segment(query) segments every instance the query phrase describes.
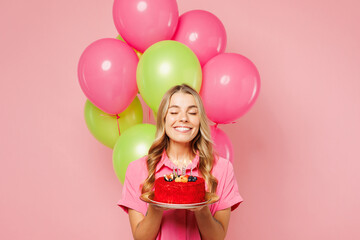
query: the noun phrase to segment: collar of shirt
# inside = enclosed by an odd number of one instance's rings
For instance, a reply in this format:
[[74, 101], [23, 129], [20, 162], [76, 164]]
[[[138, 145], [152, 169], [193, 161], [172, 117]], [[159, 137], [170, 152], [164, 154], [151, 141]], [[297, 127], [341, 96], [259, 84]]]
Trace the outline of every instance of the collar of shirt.
[[[168, 157], [164, 148], [160, 162], [157, 164], [156, 171], [157, 172], [164, 166], [166, 166], [171, 169], [175, 168], [176, 170], [177, 166], [176, 165], [172, 163], [172, 162]], [[192, 161], [186, 168], [187, 169], [194, 169], [198, 167], [199, 159], [199, 153], [197, 150], [196, 155]]]

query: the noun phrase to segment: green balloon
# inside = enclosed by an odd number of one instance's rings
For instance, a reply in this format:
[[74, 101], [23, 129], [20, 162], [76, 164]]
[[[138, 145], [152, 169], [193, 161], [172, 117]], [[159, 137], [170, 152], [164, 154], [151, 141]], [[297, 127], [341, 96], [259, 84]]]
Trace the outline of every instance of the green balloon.
[[130, 162], [134, 161], [148, 154], [148, 151], [153, 142], [155, 138], [156, 128], [154, 125], [148, 124], [139, 124], [130, 128], [123, 133], [118, 139], [113, 150], [113, 167], [116, 174], [121, 183], [124, 183], [126, 170]]
[[138, 64], [137, 71], [137, 83], [140, 93], [144, 100], [151, 109], [157, 112], [162, 98], [167, 90], [176, 85], [185, 83], [192, 87], [199, 92], [200, 90], [202, 79], [202, 75], [201, 66], [198, 59], [191, 49], [181, 43], [176, 41], [167, 40], [158, 42], [149, 47], [143, 54]]
[[115, 38], [122, 41], [126, 43], [124, 39], [123, 39], [121, 35], [119, 35]]
[[119, 136], [127, 129], [137, 124], [142, 123], [143, 117], [143, 113], [141, 104], [139, 99], [136, 96], [132, 103], [122, 112], [118, 114], [119, 118], [115, 115], [111, 115], [100, 110], [88, 100], [86, 101], [84, 110], [85, 120], [88, 128], [94, 137], [99, 141], [108, 147], [113, 148]]

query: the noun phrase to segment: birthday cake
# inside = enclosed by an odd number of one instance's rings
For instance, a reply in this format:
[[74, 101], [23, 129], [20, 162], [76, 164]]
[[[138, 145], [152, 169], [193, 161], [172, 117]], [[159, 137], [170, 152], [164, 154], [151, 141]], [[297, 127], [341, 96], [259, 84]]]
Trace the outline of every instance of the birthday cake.
[[199, 177], [186, 175], [182, 176], [175, 176], [172, 174], [166, 175], [155, 180], [154, 200], [158, 202], [176, 204], [187, 204], [205, 202], [205, 182], [203, 178]]

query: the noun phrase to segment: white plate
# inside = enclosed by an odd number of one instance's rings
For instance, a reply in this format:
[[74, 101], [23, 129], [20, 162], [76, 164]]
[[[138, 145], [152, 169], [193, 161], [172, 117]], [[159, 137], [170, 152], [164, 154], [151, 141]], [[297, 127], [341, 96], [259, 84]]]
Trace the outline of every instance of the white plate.
[[140, 198], [143, 201], [156, 206], [161, 207], [172, 209], [190, 209], [200, 207], [207, 205], [209, 205], [218, 201], [219, 199], [217, 195], [215, 194], [207, 192], [206, 191], [205, 198], [205, 202], [186, 204], [175, 204], [159, 202], [153, 200], [154, 196], [154, 192], [149, 192], [141, 195]]

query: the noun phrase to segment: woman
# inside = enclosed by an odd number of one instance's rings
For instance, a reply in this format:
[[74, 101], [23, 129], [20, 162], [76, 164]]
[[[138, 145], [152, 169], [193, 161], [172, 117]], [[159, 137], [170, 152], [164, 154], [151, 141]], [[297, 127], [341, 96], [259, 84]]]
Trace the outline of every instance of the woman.
[[[233, 210], [243, 201], [239, 194], [231, 163], [227, 160], [214, 155], [209, 127], [203, 105], [199, 94], [188, 85], [179, 85], [172, 88], [165, 94], [159, 107], [157, 119], [157, 129], [155, 141], [150, 148], [148, 155], [129, 164], [127, 171], [121, 199], [118, 204], [128, 213], [134, 239], [189, 239], [193, 240], [200, 239], [224, 239], [227, 231], [231, 210]], [[186, 168], [187, 175], [192, 171], [193, 176], [200, 176], [205, 179], [207, 191], [215, 193], [219, 196], [219, 201], [211, 205], [189, 210], [181, 209], [166, 209], [142, 202], [138, 197], [143, 193], [153, 190], [154, 182], [158, 177], [171, 173], [174, 167], [181, 169]]]

